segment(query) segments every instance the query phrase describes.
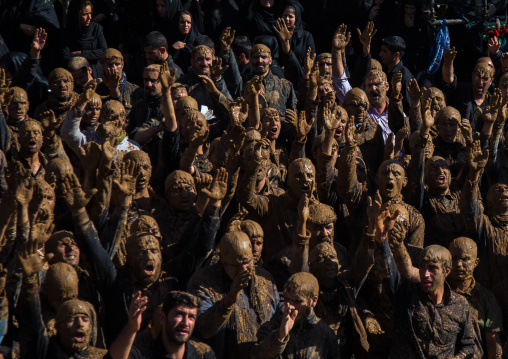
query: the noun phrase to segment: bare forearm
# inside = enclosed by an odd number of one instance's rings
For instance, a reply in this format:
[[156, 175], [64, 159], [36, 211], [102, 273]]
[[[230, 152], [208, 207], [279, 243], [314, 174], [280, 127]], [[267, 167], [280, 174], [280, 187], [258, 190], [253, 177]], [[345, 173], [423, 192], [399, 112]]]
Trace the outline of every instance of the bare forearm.
[[394, 258], [398, 269], [402, 276], [414, 283], [420, 283], [419, 271], [417, 268], [413, 267], [411, 259], [407, 251], [406, 246], [402, 245], [395, 248], [393, 252]]
[[451, 64], [444, 64], [442, 68], [442, 73], [443, 81], [447, 84], [452, 84], [454, 80], [454, 68], [453, 63], [449, 63]]
[[487, 358], [490, 359], [500, 359], [502, 356], [502, 352], [503, 352], [500, 338], [499, 333], [495, 333], [485, 332], [486, 349], [487, 353]]
[[113, 343], [108, 347], [108, 352], [112, 359], [127, 359], [129, 355], [135, 339], [137, 332], [132, 330], [125, 326]]
[[169, 89], [162, 92], [162, 110], [165, 120], [165, 125], [167, 130], [171, 132], [175, 132], [178, 127], [172, 99], [171, 95], [171, 91]]
[[142, 146], [151, 140], [160, 130], [159, 126], [154, 126], [156, 127], [151, 127], [143, 129], [138, 130], [138, 131], [134, 137], [134, 141], [141, 145]]

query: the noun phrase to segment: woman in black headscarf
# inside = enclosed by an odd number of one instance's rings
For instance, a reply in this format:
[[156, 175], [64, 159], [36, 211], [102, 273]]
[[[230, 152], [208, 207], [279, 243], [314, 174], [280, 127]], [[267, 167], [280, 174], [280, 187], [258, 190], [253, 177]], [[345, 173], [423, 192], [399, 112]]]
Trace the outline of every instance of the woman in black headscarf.
[[79, 6], [71, 12], [72, 8], [69, 9], [67, 27], [62, 34], [64, 47], [62, 51], [64, 61], [63, 66], [65, 67], [70, 59], [75, 56], [81, 56], [87, 59], [92, 69], [94, 78], [99, 78], [102, 74], [102, 70], [99, 63], [102, 54], [107, 48], [107, 46], [101, 25], [91, 21], [92, 17], [93, 6], [90, 0], [80, 0]]
[[175, 63], [186, 73], [186, 69], [190, 66], [190, 61], [192, 49], [196, 38], [201, 35], [195, 27], [191, 13], [185, 10], [180, 12], [178, 19], [176, 34], [177, 34], [169, 49], [171, 55]]
[[281, 12], [279, 4], [275, 5], [275, 0], [254, 0], [248, 9], [248, 13], [245, 15], [248, 23], [248, 35], [253, 39], [258, 36], [267, 35], [273, 35], [273, 28], [276, 24], [276, 22]]
[[205, 33], [213, 39], [215, 43], [219, 44], [220, 35], [225, 28], [230, 27], [238, 33], [242, 33], [242, 25], [238, 6], [234, 0], [201, 0], [201, 5], [204, 15], [204, 23]]
[[155, 9], [153, 19], [153, 30], [161, 32], [167, 39], [168, 43], [172, 42], [175, 35], [174, 32], [175, 27], [178, 21], [178, 15], [182, 9], [181, 0], [155, 0]]

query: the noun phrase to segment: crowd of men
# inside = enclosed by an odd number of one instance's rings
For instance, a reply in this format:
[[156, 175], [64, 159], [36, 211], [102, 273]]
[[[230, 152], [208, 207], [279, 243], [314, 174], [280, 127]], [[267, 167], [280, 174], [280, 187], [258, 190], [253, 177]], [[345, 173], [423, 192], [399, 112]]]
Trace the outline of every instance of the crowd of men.
[[[332, 32], [313, 18], [319, 15], [308, 1], [285, 2], [281, 0], [120, 1], [106, 12], [108, 1], [75, 0], [58, 3], [34, 0], [31, 8], [23, 1], [0, 4], [0, 15], [11, 15], [10, 30], [0, 25], [2, 44], [16, 48], [16, 30], [28, 45], [23, 53], [9, 51], [0, 60], [0, 358], [224, 359], [413, 358], [501, 358], [508, 349], [508, 209], [508, 53], [503, 54], [499, 37], [489, 38], [484, 54], [455, 50], [453, 35], [436, 74], [429, 74], [420, 59], [426, 43], [406, 43], [404, 33], [414, 40], [421, 19], [418, 2], [409, 0], [391, 8], [377, 0], [369, 7], [362, 1], [350, 2], [338, 16], [355, 22], [358, 28], [341, 24]], [[37, 25], [34, 5], [61, 26], [59, 31]], [[455, 64], [474, 55], [473, 68], [457, 76]], [[391, 26], [377, 20], [389, 11], [401, 11]], [[148, 13], [162, 17], [148, 26], [133, 22]], [[410, 69], [402, 62], [410, 57]], [[193, 27], [201, 33], [191, 37]]]

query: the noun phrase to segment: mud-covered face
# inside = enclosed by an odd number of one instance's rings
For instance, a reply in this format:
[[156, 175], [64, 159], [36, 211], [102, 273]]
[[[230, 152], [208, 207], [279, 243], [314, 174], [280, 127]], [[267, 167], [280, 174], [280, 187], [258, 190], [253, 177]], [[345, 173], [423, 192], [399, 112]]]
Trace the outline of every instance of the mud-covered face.
[[393, 199], [399, 196], [401, 192], [407, 181], [405, 176], [405, 172], [403, 168], [400, 164], [387, 162], [381, 165], [376, 176], [377, 189], [378, 189], [383, 199]]
[[292, 164], [296, 164], [289, 167], [288, 180], [288, 188], [291, 193], [298, 198], [305, 195], [310, 198], [314, 189], [315, 179], [315, 171], [313, 167], [310, 162], [307, 163], [302, 161], [297, 163], [293, 162]]
[[334, 279], [337, 277], [339, 269], [339, 262], [335, 251], [329, 250], [325, 250], [320, 253], [310, 264], [311, 272], [318, 280], [320, 282], [324, 280], [329, 280]]
[[146, 235], [136, 239], [136, 243], [129, 243], [127, 247], [127, 262], [130, 272], [134, 278], [144, 285], [150, 285], [159, 279], [161, 271], [161, 264], [162, 260], [161, 256], [160, 247], [157, 239], [153, 236]]
[[473, 273], [478, 263], [477, 256], [473, 248], [465, 244], [450, 248], [450, 252], [452, 257], [452, 266], [450, 274], [450, 278], [457, 281], [464, 281], [473, 278]]
[[177, 344], [183, 344], [187, 342], [192, 335], [197, 317], [199, 309], [186, 306], [185, 304], [180, 304], [171, 309], [166, 316], [161, 310], [160, 316], [163, 333], [169, 342]]
[[439, 121], [437, 126], [439, 134], [439, 136], [443, 141], [447, 143], [451, 143], [455, 142], [457, 138], [458, 128], [458, 124], [457, 120], [453, 117], [446, 117]]
[[346, 127], [348, 118], [346, 110], [342, 108], [338, 108], [340, 109], [336, 112], [336, 117], [340, 117], [339, 125], [338, 126], [335, 132], [335, 136], [334, 137], [338, 144], [342, 141], [344, 132]]
[[59, 76], [50, 82], [50, 88], [52, 93], [58, 100], [63, 101], [69, 99], [72, 94], [73, 90], [73, 82], [66, 76]]
[[191, 67], [193, 71], [196, 75], [210, 75], [210, 66], [212, 65], [213, 55], [211, 51], [199, 51], [194, 54], [191, 59]]
[[27, 121], [24, 125], [21, 130], [18, 138], [21, 149], [24, 154], [29, 155], [37, 153], [41, 150], [43, 142], [42, 130], [40, 126], [32, 121]]
[[106, 69], [112, 70], [121, 75], [123, 71], [124, 63], [121, 59], [115, 58], [109, 58], [105, 63], [101, 63], [101, 67], [102, 67], [104, 72], [106, 73]]
[[160, 96], [162, 92], [162, 86], [159, 77], [160, 73], [157, 71], [144, 71], [143, 76], [143, 80], [145, 92], [148, 97], [153, 97]]
[[58, 332], [59, 333], [60, 341], [63, 347], [69, 350], [75, 351], [85, 349], [89, 344], [92, 328], [92, 321], [90, 317], [84, 313], [77, 313], [65, 319], [64, 323], [60, 324]]
[[272, 63], [272, 58], [268, 53], [259, 51], [253, 54], [251, 54], [251, 64], [253, 69], [253, 73], [257, 75], [265, 75], [269, 70], [270, 66]]
[[420, 280], [420, 284], [423, 291], [428, 294], [433, 293], [439, 288], [444, 285], [444, 282], [448, 273], [449, 273], [450, 269], [444, 269], [441, 263], [433, 262], [427, 262], [425, 261], [420, 264], [419, 268]]
[[189, 113], [183, 122], [182, 130], [182, 134], [187, 141], [190, 141], [191, 135], [194, 133], [203, 133], [207, 130], [207, 125], [206, 118], [201, 114], [196, 111], [192, 111], [194, 112]]
[[307, 224], [307, 228], [311, 235], [310, 241], [311, 243], [311, 247], [319, 243], [326, 242], [332, 243], [334, 239], [334, 222], [324, 223], [314, 223], [308, 220]]
[[255, 264], [260, 260], [262, 252], [264, 238], [259, 236], [255, 236], [257, 237], [249, 237], [250, 241], [251, 241], [253, 258], [253, 263]]
[[63, 262], [75, 267], [79, 265], [80, 256], [80, 252], [79, 248], [73, 238], [68, 237], [64, 238], [58, 242], [56, 250], [54, 254], [54, 258], [52, 260], [54, 263], [59, 262]]
[[170, 187], [166, 193], [166, 197], [171, 207], [180, 212], [185, 212], [190, 210], [193, 206], [196, 199], [197, 194], [195, 186], [188, 183], [178, 183]]
[[[486, 72], [482, 71], [475, 71], [472, 75], [472, 90], [474, 95], [478, 96], [482, 96], [486, 94], [491, 85], [493, 80], [492, 76], [488, 75]], [[487, 66], [489, 65], [485, 64], [483, 65]]]
[[20, 88], [14, 88], [14, 93], [12, 98], [8, 106], [8, 118], [9, 122], [13, 122], [16, 123], [24, 120], [28, 111], [29, 107], [29, 103], [27, 95], [25, 91]]
[[426, 91], [422, 97], [422, 104], [426, 104], [427, 100], [431, 98], [431, 112], [432, 116], [435, 116], [438, 111], [446, 107], [446, 105], [444, 95], [441, 90], [433, 87]]
[[262, 132], [266, 133], [266, 137], [271, 141], [275, 140], [279, 137], [281, 128], [281, 124], [279, 112], [275, 110], [265, 111], [262, 117]]
[[82, 121], [85, 125], [94, 126], [97, 124], [100, 116], [101, 107], [97, 104], [88, 104], [86, 107], [84, 116], [82, 117]]
[[317, 302], [317, 296], [314, 301], [314, 299], [309, 299], [304, 296], [300, 293], [293, 291], [285, 291], [283, 292], [285, 302], [289, 306], [290, 314], [295, 310], [299, 311], [298, 312], [295, 322], [295, 324], [300, 324], [304, 322], [312, 313], [315, 306]]
[[317, 94], [320, 101], [323, 102], [325, 99], [327, 94], [333, 91], [332, 85], [329, 83], [324, 83], [320, 85], [318, 85], [318, 89]]
[[488, 197], [489, 207], [491, 208], [494, 215], [499, 214], [503, 214], [508, 213], [508, 185], [498, 183], [493, 185], [488, 192]]
[[152, 173], [152, 168], [150, 160], [148, 156], [143, 155], [136, 159], [136, 167], [137, 173], [139, 173], [136, 184], [136, 191], [138, 192], [148, 187], [149, 183]]
[[451, 181], [451, 174], [448, 163], [445, 159], [441, 158], [434, 158], [429, 160], [429, 162], [426, 167], [427, 167], [426, 180], [426, 184], [431, 192], [438, 193], [444, 193], [449, 188]]
[[386, 96], [388, 89], [388, 83], [379, 77], [377, 76], [371, 76], [365, 79], [365, 91], [368, 98], [370, 104], [375, 107], [379, 106], [386, 102]]
[[330, 57], [325, 57], [327, 58], [323, 58], [318, 61], [319, 75], [322, 77], [326, 78], [330, 78], [331, 77], [332, 65], [332, 58]]
[[[355, 124], [361, 124], [366, 120], [368, 115], [367, 111], [369, 107], [369, 104], [367, 96], [364, 93], [359, 96], [355, 96], [352, 100], [344, 103], [344, 107], [347, 112], [348, 116], [355, 116]], [[356, 90], [354, 89], [349, 91]]]

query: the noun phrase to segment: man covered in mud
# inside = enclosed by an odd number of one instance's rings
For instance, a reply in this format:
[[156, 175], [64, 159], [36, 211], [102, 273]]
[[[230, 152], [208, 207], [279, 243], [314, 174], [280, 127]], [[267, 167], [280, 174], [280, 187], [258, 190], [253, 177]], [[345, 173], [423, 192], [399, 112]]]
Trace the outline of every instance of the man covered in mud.
[[257, 334], [258, 340], [251, 353], [251, 358], [289, 358], [306, 358], [310, 359], [327, 358], [339, 358], [339, 351], [337, 338], [332, 330], [321, 320], [316, 315], [315, 310], [319, 294], [319, 285], [317, 280], [312, 274], [305, 272], [299, 272], [290, 277], [284, 286], [284, 310], [280, 311], [268, 322], [261, 326]]
[[476, 348], [474, 358], [480, 358], [484, 357], [493, 358], [500, 358], [502, 354], [502, 348], [500, 336], [503, 326], [501, 309], [493, 293], [477, 282], [473, 276], [473, 271], [477, 267], [479, 260], [477, 256], [477, 245], [472, 239], [465, 237], [460, 237], [453, 240], [449, 247], [452, 258], [452, 268], [447, 281], [450, 285], [451, 289], [465, 297], [469, 303], [475, 335]]
[[[352, 238], [361, 238], [362, 231], [366, 222], [364, 214], [367, 207], [367, 202], [368, 192], [366, 184], [359, 181], [357, 176], [356, 165], [356, 156], [355, 149], [357, 145], [357, 140], [354, 131], [354, 123], [350, 120], [346, 128], [346, 133], [345, 137], [346, 143], [343, 152], [339, 158], [338, 170], [342, 174], [337, 181], [337, 191], [347, 206], [351, 217]], [[402, 191], [407, 183], [407, 179], [403, 165], [399, 162], [395, 160], [388, 160], [381, 163], [376, 174], [376, 186], [383, 203], [390, 201], [392, 205], [396, 204], [400, 204], [404, 206], [409, 214], [408, 217], [409, 224], [406, 243], [418, 247], [423, 247], [425, 223], [421, 214], [412, 206], [404, 202]], [[359, 243], [351, 243], [350, 248], [350, 253], [354, 253]]]
[[280, 195], [271, 194], [267, 195], [255, 194], [255, 188], [256, 178], [263, 160], [263, 156], [254, 157], [249, 163], [244, 164], [245, 170], [244, 177], [240, 181], [237, 192], [237, 199], [240, 204], [245, 207], [257, 222], [261, 225], [265, 232], [265, 241], [263, 259], [265, 263], [270, 261], [274, 255], [287, 246], [291, 244], [296, 223], [298, 217], [297, 212], [297, 204], [302, 196], [312, 197], [315, 190], [315, 167], [309, 159], [301, 158], [295, 160], [289, 165], [288, 172], [287, 191]]
[[19, 87], [12, 87], [5, 96], [4, 100], [6, 103], [7, 114], [6, 119], [10, 141], [8, 150], [15, 152], [19, 152], [19, 145], [18, 138], [20, 125], [26, 120], [32, 119], [27, 114], [30, 105], [28, 96], [25, 90]]
[[199, 336], [209, 342], [219, 358], [236, 358], [249, 357], [253, 346], [256, 341], [256, 334], [260, 326], [271, 319], [279, 303], [279, 297], [275, 286], [269, 273], [260, 267], [254, 265], [252, 248], [249, 238], [244, 232], [235, 231], [224, 234], [219, 243], [220, 262], [197, 272], [189, 282], [188, 291], [194, 294], [200, 299], [202, 304], [196, 328]]
[[29, 120], [22, 123], [19, 129], [19, 135], [18, 139], [19, 143], [19, 153], [14, 158], [20, 161], [25, 168], [31, 169], [32, 173], [35, 178], [43, 178], [45, 174], [45, 170], [44, 167], [49, 163], [41, 151], [43, 143], [43, 138], [42, 127], [38, 121], [33, 120]]
[[[395, 339], [389, 356], [411, 358], [425, 358], [429, 357], [442, 358], [470, 358], [475, 352], [475, 337], [472, 321], [472, 317], [467, 300], [459, 294], [455, 293], [445, 281], [451, 271], [452, 263], [452, 256], [446, 248], [438, 245], [433, 245], [425, 247], [418, 257], [418, 268], [412, 266], [411, 259], [403, 242], [404, 234], [403, 229], [399, 235], [389, 235], [390, 240], [385, 241], [383, 258], [384, 264], [390, 271], [390, 279], [395, 315]], [[393, 257], [390, 249], [390, 245], [393, 249]]]

